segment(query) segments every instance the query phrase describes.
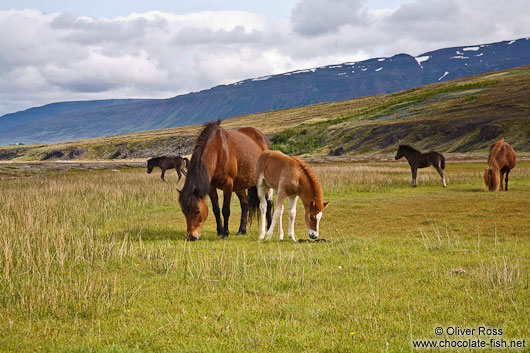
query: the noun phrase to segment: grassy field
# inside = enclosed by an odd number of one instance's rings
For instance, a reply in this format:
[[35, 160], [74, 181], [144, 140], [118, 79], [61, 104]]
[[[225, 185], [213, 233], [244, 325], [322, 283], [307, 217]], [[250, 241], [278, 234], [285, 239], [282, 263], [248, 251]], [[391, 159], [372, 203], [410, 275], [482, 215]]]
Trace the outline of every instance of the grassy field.
[[[410, 188], [410, 171], [406, 163], [382, 159], [376, 161], [312, 163], [323, 184], [326, 200], [330, 200], [321, 224], [321, 237], [328, 241], [316, 243], [282, 241], [258, 242], [256, 221], [247, 235], [220, 240], [215, 233], [215, 222], [211, 211], [199, 242], [184, 242], [186, 225], [177, 203], [176, 174], [169, 173], [164, 184], [156, 174], [147, 175], [144, 168], [125, 167], [82, 170], [27, 170], [8, 164], [0, 164], [0, 232], [0, 351], [13, 352], [302, 352], [413, 352], [412, 339], [470, 338], [466, 336], [434, 335], [435, 327], [501, 328], [504, 334], [495, 338], [530, 340], [530, 161], [521, 160], [512, 173], [509, 192], [485, 192], [482, 182], [483, 161], [458, 161], [449, 155], [446, 172], [449, 187], [445, 190], [433, 168], [419, 170], [418, 188]], [[298, 238], [307, 239], [300, 201], [295, 231]], [[233, 233], [238, 229], [239, 207], [234, 199], [230, 226]]]

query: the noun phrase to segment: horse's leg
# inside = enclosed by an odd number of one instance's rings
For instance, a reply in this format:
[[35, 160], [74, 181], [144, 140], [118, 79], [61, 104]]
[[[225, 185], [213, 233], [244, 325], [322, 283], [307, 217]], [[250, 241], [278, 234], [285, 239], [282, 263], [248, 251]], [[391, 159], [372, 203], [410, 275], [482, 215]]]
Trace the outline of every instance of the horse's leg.
[[222, 238], [228, 237], [229, 233], [229, 227], [230, 205], [231, 197], [233, 189], [233, 185], [230, 181], [223, 189], [223, 197], [224, 195], [222, 211], [224, 227], [223, 229]]
[[272, 198], [272, 189], [268, 188], [262, 179], [258, 183], [257, 187], [257, 191], [258, 197], [260, 201], [259, 207], [260, 211], [259, 238], [261, 240], [265, 237], [266, 227], [265, 222], [267, 219], [267, 229], [270, 225], [271, 221], [270, 209], [271, 211], [271, 202], [268, 198], [268, 196]]
[[293, 196], [289, 197], [289, 219], [288, 234], [289, 238], [293, 241], [296, 241], [294, 231], [295, 220], [296, 214], [296, 205], [298, 196]]
[[164, 182], [165, 181], [164, 177], [165, 175], [166, 169], [164, 169], [162, 168], [161, 178]]
[[273, 192], [273, 188], [269, 189], [266, 195], [265, 194], [266, 200], [266, 205], [267, 207], [266, 212], [267, 228], [271, 226], [270, 225], [272, 222], [272, 212]]
[[236, 191], [236, 195], [237, 195], [240, 201], [241, 211], [241, 218], [239, 230], [237, 234], [235, 235], [242, 235], [246, 234], [246, 230], [248, 215], [249, 206], [247, 194], [246, 194], [245, 190], [240, 190], [242, 191]]
[[445, 177], [443, 171], [439, 165], [434, 165], [433, 163], [433, 166], [437, 171], [441, 177], [442, 179], [443, 187], [445, 188], [447, 187]]
[[176, 170], [178, 175], [178, 182], [179, 182], [182, 176], [180, 171], [181, 170], [177, 168]]
[[223, 227], [221, 221], [219, 204], [217, 191], [215, 187], [211, 186], [209, 194], [212, 205], [213, 212], [215, 216], [216, 220], [217, 228], [217, 233], [218, 235], [222, 235]]
[[275, 226], [279, 219], [281, 222], [281, 218], [283, 213], [284, 206], [283, 205], [284, 200], [286, 196], [285, 192], [281, 189], [281, 185], [280, 184], [278, 191], [276, 206], [274, 213], [272, 217], [272, 221], [270, 226], [266, 234], [266, 239], [269, 240], [271, 239], [274, 229]]
[[509, 168], [506, 172], [505, 181], [505, 191], [508, 191], [508, 183], [510, 170]]
[[284, 206], [282, 202], [282, 213], [278, 219], [278, 238], [279, 240], [283, 240], [284, 236], [283, 225], [282, 226], [283, 210], [284, 210], [283, 208]]
[[415, 187], [417, 186], [417, 168], [411, 166], [412, 176], [412, 186]]
[[499, 170], [500, 178], [500, 189], [498, 190], [503, 191], [504, 189], [503, 181], [504, 175], [505, 173], [503, 169], [501, 169]]

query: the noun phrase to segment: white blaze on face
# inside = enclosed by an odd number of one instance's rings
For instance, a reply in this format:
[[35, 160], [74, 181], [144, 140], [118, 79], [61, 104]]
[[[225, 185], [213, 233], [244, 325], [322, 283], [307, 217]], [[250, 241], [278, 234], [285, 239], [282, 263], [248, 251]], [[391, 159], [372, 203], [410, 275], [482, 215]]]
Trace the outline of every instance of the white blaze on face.
[[310, 229], [309, 232], [309, 237], [313, 239], [317, 239], [319, 234], [319, 223], [322, 217], [322, 212], [319, 212], [316, 216], [317, 223], [316, 224], [316, 231]]
[[317, 223], [316, 226], [316, 231], [318, 235], [319, 232], [319, 223], [322, 217], [322, 212], [319, 212], [316, 216]]

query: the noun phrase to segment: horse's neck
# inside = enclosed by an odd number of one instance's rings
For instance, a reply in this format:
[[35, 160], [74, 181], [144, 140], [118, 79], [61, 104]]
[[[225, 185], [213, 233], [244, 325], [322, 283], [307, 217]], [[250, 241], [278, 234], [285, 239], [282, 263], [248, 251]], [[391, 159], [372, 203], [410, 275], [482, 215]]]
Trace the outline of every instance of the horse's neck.
[[309, 204], [312, 200], [316, 201], [317, 192], [315, 191], [316, 186], [309, 176], [302, 171], [299, 184], [299, 195], [305, 208], [309, 208]]
[[405, 150], [404, 154], [407, 159], [412, 158], [417, 158], [421, 156], [422, 155], [421, 152], [417, 151], [409, 150]]
[[209, 180], [210, 184], [214, 176], [217, 168], [218, 155], [217, 157], [218, 151], [213, 150], [213, 147], [207, 146], [206, 145], [201, 157], [201, 162], [204, 166], [206, 169], [208, 173]]

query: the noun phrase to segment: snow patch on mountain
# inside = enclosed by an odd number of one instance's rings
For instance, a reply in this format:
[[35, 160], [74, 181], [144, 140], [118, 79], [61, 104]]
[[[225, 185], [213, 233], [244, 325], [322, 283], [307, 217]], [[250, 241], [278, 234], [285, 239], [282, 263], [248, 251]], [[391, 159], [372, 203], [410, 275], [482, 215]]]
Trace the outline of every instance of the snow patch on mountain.
[[437, 80], [439, 81], [443, 79], [443, 78], [449, 74], [448, 70], [447, 72], [446, 70], [445, 73]]
[[420, 57], [415, 57], [415, 59], [417, 62], [419, 66], [423, 68], [422, 63], [423, 62], [424, 62], [430, 59], [432, 57], [428, 56], [418, 56]]

